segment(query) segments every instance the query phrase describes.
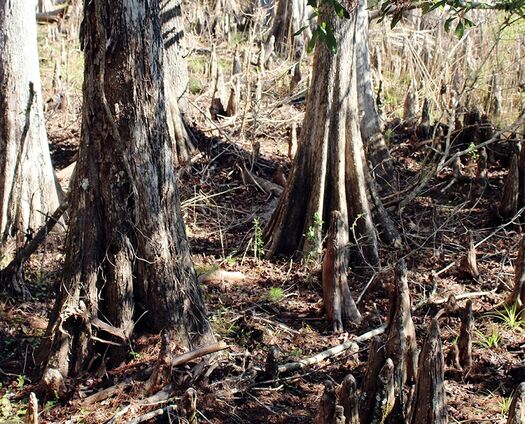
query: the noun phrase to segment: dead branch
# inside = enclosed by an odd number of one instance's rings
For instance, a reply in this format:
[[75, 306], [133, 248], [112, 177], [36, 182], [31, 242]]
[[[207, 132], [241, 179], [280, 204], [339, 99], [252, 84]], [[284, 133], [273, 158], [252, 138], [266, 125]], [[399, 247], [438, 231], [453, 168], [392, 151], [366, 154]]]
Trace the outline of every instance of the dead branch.
[[362, 342], [366, 341], [377, 335], [383, 334], [385, 330], [385, 326], [381, 326], [377, 328], [352, 339], [350, 339], [343, 343], [321, 352], [311, 357], [302, 359], [302, 360], [285, 364], [279, 366], [279, 373], [282, 374], [298, 370], [308, 366], [313, 365], [331, 357], [334, 357], [351, 348], [358, 349], [356, 344]]
[[23, 281], [16, 281], [18, 272], [24, 263], [37, 249], [54, 227], [68, 208], [69, 200], [67, 195], [52, 215], [48, 218], [46, 222], [37, 232], [29, 242], [22, 249], [18, 251], [13, 259], [0, 273], [0, 284], [8, 287], [17, 295], [24, 295], [26, 291], [25, 287], [23, 287]]

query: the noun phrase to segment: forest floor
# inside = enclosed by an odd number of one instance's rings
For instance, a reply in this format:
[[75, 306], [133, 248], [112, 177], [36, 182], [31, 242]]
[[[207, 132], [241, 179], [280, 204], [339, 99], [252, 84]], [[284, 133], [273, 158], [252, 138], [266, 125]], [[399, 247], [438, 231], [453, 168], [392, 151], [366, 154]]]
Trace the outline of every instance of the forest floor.
[[[288, 75], [279, 67], [265, 75], [266, 92], [260, 114], [248, 123], [244, 138], [239, 136], [240, 123], [211, 122], [194, 107], [192, 114], [200, 155], [198, 159], [178, 172], [184, 217], [197, 273], [202, 276], [221, 270], [240, 272], [243, 277], [225, 280], [201, 277], [208, 312], [218, 339], [227, 342], [228, 349], [216, 355], [192, 387], [197, 390], [199, 418], [204, 423], [306, 423], [312, 420], [326, 380], [340, 382], [350, 372], [361, 382], [368, 354], [368, 342], [361, 344], [358, 352], [348, 352], [266, 383], [260, 376], [270, 349], [276, 346], [281, 364], [307, 357], [385, 324], [388, 307], [388, 289], [393, 283], [393, 267], [399, 258], [404, 258], [408, 267], [414, 319], [420, 347], [430, 320], [449, 295], [473, 294], [475, 325], [472, 368], [464, 373], [448, 364], [445, 371], [445, 388], [451, 422], [505, 423], [511, 392], [525, 377], [518, 372], [525, 359], [525, 325], [513, 322], [512, 311], [502, 312], [499, 306], [511, 290], [519, 237], [518, 228], [495, 220], [495, 206], [499, 201], [508, 165], [503, 155], [490, 162], [486, 185], [476, 179], [477, 155], [463, 157], [462, 178], [448, 187], [454, 176], [450, 168], [433, 178], [423, 192], [401, 212], [396, 211], [396, 203], [421, 171], [428, 152], [409, 128], [394, 119], [389, 127], [391, 149], [395, 164], [394, 193], [386, 201], [403, 238], [403, 249], [395, 251], [385, 245], [381, 251], [382, 267], [374, 271], [355, 263], [349, 273], [349, 284], [364, 318], [361, 325], [335, 336], [321, 309], [321, 263], [294, 261], [289, 259], [267, 260], [257, 256], [260, 233], [278, 198], [242, 181], [238, 165], [249, 162], [255, 141], [260, 143], [260, 158], [254, 162], [252, 172], [271, 181], [279, 164], [288, 172], [291, 163], [286, 153], [291, 122], [301, 123], [305, 102], [290, 103], [276, 75]], [[0, 300], [0, 422], [22, 422], [28, 395], [38, 382], [33, 366], [34, 354], [44, 332], [64, 254], [64, 232], [51, 234], [45, 247], [32, 257], [25, 273], [34, 299], [22, 302], [3, 296]], [[143, 381], [135, 380], [123, 385], [109, 398], [94, 403], [89, 396], [118, 383], [154, 364], [158, 354], [159, 336], [144, 334], [130, 341], [129, 360], [114, 370], [100, 369], [67, 381], [69, 395], [66, 399], [41, 398], [41, 422], [105, 423], [121, 411], [120, 423], [160, 407], [156, 404], [142, 404]], [[55, 165], [60, 171], [73, 162], [79, 139], [79, 88], [78, 83], [65, 111], [47, 108], [48, 129]], [[191, 103], [206, 111], [209, 105], [205, 79], [199, 71], [207, 53], [190, 58], [190, 78], [202, 88], [191, 96]], [[458, 265], [467, 248], [469, 234], [477, 244], [478, 278], [470, 278]], [[181, 397], [195, 372], [194, 363], [176, 370], [173, 397]], [[455, 344], [459, 331], [459, 319], [447, 318], [441, 327], [445, 353]], [[232, 57], [226, 45], [218, 45], [219, 57]], [[45, 99], [52, 99], [50, 84], [44, 76]], [[231, 65], [225, 58], [224, 69]]]

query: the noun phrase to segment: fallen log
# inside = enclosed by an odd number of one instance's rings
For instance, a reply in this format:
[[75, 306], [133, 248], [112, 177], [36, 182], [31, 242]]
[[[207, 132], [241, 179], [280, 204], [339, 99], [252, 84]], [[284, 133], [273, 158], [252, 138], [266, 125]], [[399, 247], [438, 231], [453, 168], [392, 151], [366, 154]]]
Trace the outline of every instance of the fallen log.
[[280, 374], [299, 370], [308, 366], [313, 365], [331, 357], [333, 357], [353, 347], [353, 348], [357, 349], [357, 343], [366, 341], [378, 335], [383, 334], [385, 330], [385, 326], [381, 326], [377, 328], [352, 339], [321, 352], [311, 357], [302, 359], [298, 361], [285, 364], [279, 365], [278, 370]]

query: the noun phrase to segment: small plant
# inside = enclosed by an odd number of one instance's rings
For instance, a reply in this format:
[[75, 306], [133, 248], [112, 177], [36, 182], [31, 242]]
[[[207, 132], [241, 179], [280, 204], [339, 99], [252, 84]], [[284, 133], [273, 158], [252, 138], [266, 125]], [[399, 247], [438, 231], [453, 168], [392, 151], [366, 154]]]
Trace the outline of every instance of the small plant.
[[482, 346], [490, 349], [499, 347], [501, 342], [502, 342], [502, 338], [501, 334], [497, 330], [497, 329], [493, 327], [490, 334], [485, 334], [479, 331], [475, 331], [478, 338], [478, 343]]
[[300, 348], [295, 348], [290, 352], [290, 356], [299, 357], [303, 355], [303, 350]]
[[264, 255], [264, 243], [262, 237], [262, 229], [259, 218], [254, 218], [253, 222], [254, 230], [253, 243], [252, 247], [255, 260], [256, 259], [261, 259]]
[[306, 261], [311, 263], [317, 259], [320, 248], [321, 241], [320, 236], [322, 228], [324, 222], [320, 213], [316, 211], [313, 216], [313, 223], [308, 228], [305, 236], [310, 243], [311, 247], [310, 251], [306, 254]]
[[512, 305], [505, 305], [503, 310], [502, 310], [487, 314], [487, 316], [492, 317], [501, 321], [510, 329], [515, 330], [521, 327], [525, 327], [525, 320], [521, 316], [521, 312], [519, 309], [517, 304]]
[[266, 296], [267, 300], [275, 303], [281, 301], [284, 297], [284, 291], [282, 288], [278, 287], [272, 287], [268, 292]]
[[476, 150], [476, 145], [472, 142], [471, 142], [468, 147], [468, 154], [470, 158], [474, 160], [478, 160], [479, 158], [479, 153], [477, 149]]
[[130, 354], [133, 358], [138, 360], [141, 359], [142, 355], [140, 353], [133, 350], [132, 351], [131, 349]]
[[501, 414], [505, 416], [508, 415], [512, 401], [512, 396], [507, 396], [509, 397], [503, 397], [501, 401], [499, 402], [500, 410]]
[[388, 145], [392, 143], [394, 138], [394, 130], [390, 128], [386, 128], [384, 132], [384, 137], [387, 144]]
[[25, 386], [26, 378], [24, 375], [19, 375], [17, 378], [17, 387], [18, 389], [22, 389]]

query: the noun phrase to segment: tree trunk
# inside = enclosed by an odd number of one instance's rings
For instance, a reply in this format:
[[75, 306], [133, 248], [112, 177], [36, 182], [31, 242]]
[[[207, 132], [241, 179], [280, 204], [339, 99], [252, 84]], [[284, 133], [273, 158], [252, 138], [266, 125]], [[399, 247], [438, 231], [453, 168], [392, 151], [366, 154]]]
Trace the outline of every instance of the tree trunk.
[[325, 255], [323, 261], [322, 278], [323, 288], [323, 297], [324, 307], [327, 314], [328, 318], [332, 323], [334, 332], [342, 332], [344, 328], [344, 323], [348, 321], [358, 323], [362, 317], [356, 306], [347, 283], [347, 274], [348, 264], [347, 247], [343, 242], [348, 240], [348, 230], [346, 222], [343, 221], [341, 215], [338, 211], [332, 211], [331, 216], [331, 224], [328, 234], [327, 246]]
[[0, 246], [4, 243], [9, 236], [14, 236], [18, 231], [24, 232], [30, 228], [35, 229], [45, 222], [47, 213], [52, 214], [59, 205], [59, 189], [55, 178], [50, 156], [44, 120], [38, 57], [35, 12], [35, 1], [22, 1], [0, 0], [0, 197]]
[[160, 0], [160, 16], [162, 27], [162, 35], [164, 43], [164, 82], [168, 126], [173, 145], [173, 158], [176, 166], [189, 160], [195, 150], [192, 140], [192, 135], [183, 116], [189, 113], [189, 106], [184, 96], [188, 86], [188, 73], [187, 66], [184, 56], [184, 30], [181, 6], [182, 0]]
[[371, 162], [373, 167], [373, 173], [378, 179], [379, 187], [387, 189], [387, 185], [392, 183], [393, 168], [389, 152], [382, 131], [382, 125], [378, 111], [376, 106], [371, 74], [368, 34], [369, 18], [369, 12], [366, 1], [360, 1], [358, 6], [357, 15], [357, 25], [356, 56], [357, 78], [358, 100], [359, 110], [361, 118], [361, 132]]
[[175, 335], [192, 348], [213, 340], [190, 255], [181, 214], [167, 126], [164, 93], [163, 49], [159, 16], [159, 0], [146, 3], [127, 0], [94, 0], [87, 3], [84, 10], [84, 33], [85, 74], [83, 90], [82, 135], [76, 174], [72, 187], [71, 223], [66, 243], [66, 257], [60, 287], [41, 351], [41, 363], [49, 369], [58, 369], [63, 376], [75, 374], [107, 360], [111, 366], [125, 358], [127, 341], [140, 317], [140, 323], [156, 331], [165, 330], [172, 339]]
[[[281, 55], [286, 55], [291, 51], [295, 60], [299, 60], [303, 54], [304, 48], [304, 39], [311, 39], [311, 32], [309, 28], [309, 8], [306, 0], [279, 0], [278, 5], [270, 35], [275, 37], [275, 43], [274, 47], [276, 52]], [[304, 28], [303, 32], [299, 33], [297, 32]]]
[[368, 264], [375, 265], [379, 263], [377, 235], [373, 215], [390, 228], [384, 233], [393, 234], [396, 240], [399, 236], [386, 219], [378, 197], [371, 198], [370, 184], [372, 184], [363, 147], [357, 101], [356, 70], [355, 50], [356, 46], [356, 12], [348, 19], [341, 19], [336, 16], [332, 6], [322, 5], [320, 18], [333, 28], [335, 37], [338, 41], [338, 51], [334, 55], [324, 43], [318, 44], [315, 55], [312, 79], [300, 141], [286, 189], [264, 233], [268, 256], [279, 254], [290, 255], [299, 250], [307, 257], [318, 257], [321, 247], [323, 224], [330, 225], [330, 211], [339, 210], [343, 220], [352, 230], [356, 246]]

